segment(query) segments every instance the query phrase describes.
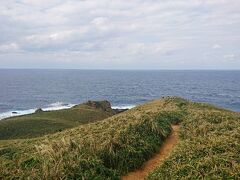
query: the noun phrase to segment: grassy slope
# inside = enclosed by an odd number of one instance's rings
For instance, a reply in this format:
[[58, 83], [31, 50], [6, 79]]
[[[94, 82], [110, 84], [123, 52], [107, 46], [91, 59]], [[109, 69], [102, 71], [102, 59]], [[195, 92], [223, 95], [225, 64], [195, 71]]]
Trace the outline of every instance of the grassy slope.
[[[171, 131], [170, 120], [175, 121], [180, 114], [178, 113], [179, 109], [174, 100], [170, 99], [165, 101], [159, 100], [138, 107], [111, 117], [105, 120], [94, 123], [83, 125], [54, 134], [39, 138], [17, 141], [0, 141], [0, 179], [18, 178], [25, 179], [30, 176], [39, 179], [56, 179], [65, 178], [76, 179], [80, 178], [91, 179], [95, 178], [102, 179], [110, 178], [117, 179], [123, 174], [138, 167], [155, 152], [158, 150], [161, 144]], [[161, 111], [163, 113], [157, 114]]]
[[153, 172], [149, 175], [148, 179], [222, 179], [240, 179], [240, 114], [221, 109], [216, 108], [209, 105], [196, 103], [191, 103], [187, 106], [188, 110], [188, 115], [182, 120], [180, 132], [180, 142], [178, 146], [167, 160]]
[[161, 144], [171, 131], [171, 127], [170, 123], [175, 123], [181, 121], [181, 142], [174, 153], [166, 163], [155, 171], [149, 178], [156, 179], [173, 179], [191, 177], [199, 178], [204, 177], [232, 177], [237, 178], [239, 174], [239, 132], [240, 125], [239, 120], [240, 114], [219, 109], [214, 107], [197, 103], [191, 103], [179, 98], [165, 98], [165, 99], [153, 101], [125, 112], [95, 123], [88, 124], [43, 137], [28, 140], [0, 141], [0, 179], [20, 178], [25, 179], [30, 176], [39, 179], [119, 179], [120, 176], [138, 167], [154, 153], [158, 150]]
[[43, 112], [5, 119], [0, 121], [0, 140], [8, 139], [25, 138], [29, 138], [38, 137], [44, 135], [61, 131], [65, 129], [75, 127], [79, 125], [97, 121], [97, 120], [101, 120], [113, 115], [115, 112], [106, 112], [100, 109], [95, 108], [82, 104], [69, 109], [53, 111]]

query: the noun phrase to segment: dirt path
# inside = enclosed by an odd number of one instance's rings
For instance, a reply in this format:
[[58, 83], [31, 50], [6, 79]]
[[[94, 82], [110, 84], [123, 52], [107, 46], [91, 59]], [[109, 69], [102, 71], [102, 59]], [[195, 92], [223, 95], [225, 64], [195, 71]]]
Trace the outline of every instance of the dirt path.
[[145, 177], [152, 171], [162, 162], [167, 158], [173, 149], [174, 147], [178, 142], [178, 138], [177, 133], [179, 129], [179, 127], [178, 125], [174, 125], [173, 127], [172, 125], [173, 130], [171, 134], [165, 141], [162, 145], [159, 152], [149, 160], [146, 162], [144, 164], [141, 168], [133, 172], [131, 172], [125, 176], [124, 176], [120, 179], [125, 180], [144, 180]]

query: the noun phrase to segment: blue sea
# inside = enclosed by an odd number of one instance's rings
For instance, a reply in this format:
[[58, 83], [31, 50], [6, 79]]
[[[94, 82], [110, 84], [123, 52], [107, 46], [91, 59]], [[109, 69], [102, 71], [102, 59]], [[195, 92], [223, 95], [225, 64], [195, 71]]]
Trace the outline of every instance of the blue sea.
[[191, 100], [211, 103], [225, 108], [240, 112], [240, 71], [208, 71], [152, 70], [27, 70], [5, 69], [0, 69], [0, 119], [11, 116], [16, 115], [26, 114], [34, 112], [36, 108], [42, 108], [45, 110], [51, 110], [68, 108], [88, 100], [109, 100], [114, 107], [132, 107], [150, 100], [166, 96], [180, 96]]

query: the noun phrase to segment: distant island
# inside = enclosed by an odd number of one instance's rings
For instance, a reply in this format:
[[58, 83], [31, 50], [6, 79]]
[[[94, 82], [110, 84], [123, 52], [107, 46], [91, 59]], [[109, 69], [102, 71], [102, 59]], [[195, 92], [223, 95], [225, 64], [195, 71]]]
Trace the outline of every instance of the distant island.
[[167, 179], [203, 179], [240, 179], [240, 171], [239, 147], [240, 113], [227, 110], [208, 104], [189, 101], [179, 97], [166, 97], [154, 100], [130, 109], [113, 109], [108, 101], [91, 101], [66, 109], [54, 111], [44, 111], [40, 109], [32, 114], [4, 119], [0, 121], [0, 179], [124, 179]]

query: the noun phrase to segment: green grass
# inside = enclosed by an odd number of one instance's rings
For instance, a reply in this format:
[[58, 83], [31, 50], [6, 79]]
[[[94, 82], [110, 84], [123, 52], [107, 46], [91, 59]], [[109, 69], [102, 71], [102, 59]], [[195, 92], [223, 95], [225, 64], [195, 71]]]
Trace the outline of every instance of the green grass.
[[0, 142], [0, 178], [8, 179], [15, 178], [25, 179], [29, 177], [36, 179], [119, 179], [120, 176], [140, 166], [158, 150], [160, 146], [171, 131], [171, 122], [180, 120], [182, 114], [180, 109], [174, 101], [174, 99], [169, 99], [169, 102], [160, 100], [154, 101], [98, 122], [83, 125], [57, 133], [39, 138], [26, 140], [4, 141]]
[[[69, 109], [35, 113], [28, 115], [20, 116], [6, 119], [0, 121], [0, 140], [8, 139], [25, 138], [31, 138], [62, 131], [63, 130], [68, 128], [72, 128], [80, 125], [104, 119], [111, 116], [115, 114], [113, 111], [104, 111], [100, 108], [96, 108], [83, 104], [82, 104]], [[100, 104], [105, 102], [99, 102]]]
[[82, 125], [56, 133], [33, 139], [11, 140], [0, 141], [0, 179], [97, 179], [120, 179], [121, 176], [139, 167], [156, 152], [157, 152], [167, 136], [171, 133], [171, 124], [180, 124], [180, 141], [176, 148], [168, 159], [152, 173], [147, 177], [150, 179], [239, 179], [240, 159], [239, 160], [240, 149], [239, 145], [240, 135], [239, 113], [236, 113], [200, 103], [193, 103], [180, 98], [173, 98], [169, 97], [147, 103], [122, 113], [115, 115], [104, 120]]
[[190, 103], [188, 106], [188, 114], [182, 121], [179, 135], [180, 137], [180, 143], [169, 158], [148, 176], [148, 179], [225, 179], [240, 179], [240, 114], [211, 106], [206, 104], [194, 103]]

